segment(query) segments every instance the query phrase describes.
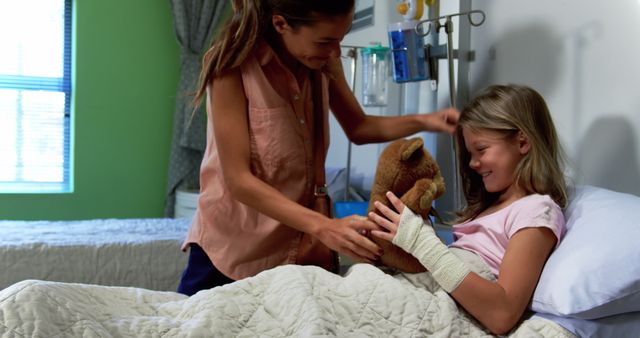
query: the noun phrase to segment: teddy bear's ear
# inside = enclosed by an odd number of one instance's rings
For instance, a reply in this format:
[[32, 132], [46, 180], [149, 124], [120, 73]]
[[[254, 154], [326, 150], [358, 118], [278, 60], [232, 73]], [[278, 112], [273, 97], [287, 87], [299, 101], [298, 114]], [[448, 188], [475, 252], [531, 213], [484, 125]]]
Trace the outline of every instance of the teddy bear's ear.
[[408, 160], [415, 152], [421, 150], [423, 147], [423, 142], [422, 138], [417, 137], [408, 140], [407, 144], [404, 145], [401, 157], [401, 160], [404, 161]]

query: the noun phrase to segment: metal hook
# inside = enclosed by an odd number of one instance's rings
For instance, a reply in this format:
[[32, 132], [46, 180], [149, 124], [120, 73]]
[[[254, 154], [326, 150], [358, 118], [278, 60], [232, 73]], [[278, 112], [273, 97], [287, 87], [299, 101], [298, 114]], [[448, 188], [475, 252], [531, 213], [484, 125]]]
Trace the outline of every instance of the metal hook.
[[[466, 14], [470, 24], [475, 27], [479, 26], [483, 24], [486, 18], [486, 17], [485, 13], [481, 10], [474, 10], [467, 12], [461, 14]], [[480, 22], [477, 23], [473, 22], [471, 13], [472, 14], [476, 14], [476, 13], [481, 15], [481, 19]]]
[[[483, 24], [486, 18], [486, 14], [481, 10], [470, 10], [472, 11], [458, 13], [422, 20], [417, 23], [415, 28], [416, 32], [419, 36], [425, 36], [429, 34], [431, 30], [431, 25], [433, 22], [436, 26], [436, 32], [445, 25], [441, 24], [439, 20], [444, 19], [449, 23], [452, 17], [453, 17], [466, 15], [468, 20], [471, 25], [475, 27], [479, 26]], [[480, 14], [481, 18], [479, 22], [475, 22], [472, 18], [472, 14]], [[428, 28], [426, 32], [422, 33], [420, 28], [422, 24], [426, 24], [424, 23], [428, 23]]]

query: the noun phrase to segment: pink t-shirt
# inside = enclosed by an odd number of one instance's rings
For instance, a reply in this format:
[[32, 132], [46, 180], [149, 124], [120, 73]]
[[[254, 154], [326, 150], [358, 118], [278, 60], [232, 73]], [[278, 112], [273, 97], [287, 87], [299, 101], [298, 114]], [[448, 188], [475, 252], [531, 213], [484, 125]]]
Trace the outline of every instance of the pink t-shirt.
[[[248, 108], [247, 114], [250, 143], [251, 170], [254, 175], [279, 191], [290, 199], [308, 207], [312, 206], [314, 181], [314, 122], [311, 83], [309, 76], [300, 76], [303, 80], [299, 85], [295, 75], [286, 68], [267, 44], [263, 43], [240, 67]], [[262, 271], [280, 265], [296, 262], [299, 244], [303, 233], [263, 214], [232, 198], [224, 179], [215, 140], [211, 112], [208, 108], [207, 146], [201, 166], [200, 180], [201, 186], [198, 204], [187, 238], [182, 245], [184, 251], [190, 243], [197, 243], [207, 254], [217, 269], [229, 277], [237, 280], [254, 275]], [[328, 147], [328, 81], [323, 74], [323, 118], [326, 147]]]
[[565, 220], [561, 208], [547, 195], [532, 194], [522, 198], [493, 213], [453, 226], [454, 242], [449, 246], [467, 250], [476, 253], [487, 263], [493, 273], [498, 277], [501, 264], [510, 238], [518, 231], [524, 228], [535, 227], [545, 227], [550, 229], [558, 239], [556, 245], [558, 245], [564, 232]]

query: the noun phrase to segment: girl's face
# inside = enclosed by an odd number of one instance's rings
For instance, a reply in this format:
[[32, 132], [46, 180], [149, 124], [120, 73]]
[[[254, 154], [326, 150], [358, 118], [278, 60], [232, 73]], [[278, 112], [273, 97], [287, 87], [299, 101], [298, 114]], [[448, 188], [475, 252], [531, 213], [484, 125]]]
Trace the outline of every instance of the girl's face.
[[488, 130], [473, 131], [468, 128], [463, 128], [463, 135], [465, 146], [470, 156], [469, 167], [481, 176], [485, 188], [488, 192], [509, 193], [517, 193], [515, 185], [515, 173], [517, 166], [520, 161], [529, 151], [529, 144], [527, 139], [521, 132], [516, 137], [508, 139], [494, 131]]
[[311, 69], [320, 69], [328, 62], [331, 57], [336, 57], [340, 56], [340, 43], [350, 28], [353, 20], [353, 13], [334, 17], [328, 19], [319, 21], [311, 25], [305, 26], [301, 26], [295, 29], [288, 25], [286, 21], [282, 16], [274, 15], [272, 20], [276, 30], [281, 36], [283, 45], [286, 50], [287, 54], [285, 58], [293, 59]]

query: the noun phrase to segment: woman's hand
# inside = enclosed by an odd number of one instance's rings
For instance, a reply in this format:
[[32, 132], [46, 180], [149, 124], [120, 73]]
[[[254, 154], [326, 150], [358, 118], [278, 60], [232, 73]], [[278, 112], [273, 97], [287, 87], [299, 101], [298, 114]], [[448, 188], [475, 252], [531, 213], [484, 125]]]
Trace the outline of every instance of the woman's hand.
[[375, 237], [392, 242], [397, 232], [402, 212], [406, 206], [399, 198], [389, 191], [386, 195], [395, 210], [393, 210], [385, 205], [377, 201], [373, 204], [376, 208], [385, 218], [376, 213], [372, 212], [369, 213], [369, 219], [374, 222], [379, 226], [387, 230], [388, 231], [376, 230], [372, 230], [371, 233]]
[[456, 133], [455, 132], [460, 114], [460, 113], [457, 109], [453, 108], [448, 108], [441, 110], [437, 111], [430, 114], [426, 114], [420, 115], [425, 117], [426, 130], [434, 131], [439, 132], [446, 132], [450, 134]]
[[347, 256], [357, 261], [370, 263], [372, 264], [379, 260], [383, 253], [382, 249], [366, 236], [369, 232], [380, 228], [373, 222], [364, 216], [353, 215], [338, 219], [330, 219], [329, 221], [316, 236], [317, 238], [331, 249]]

